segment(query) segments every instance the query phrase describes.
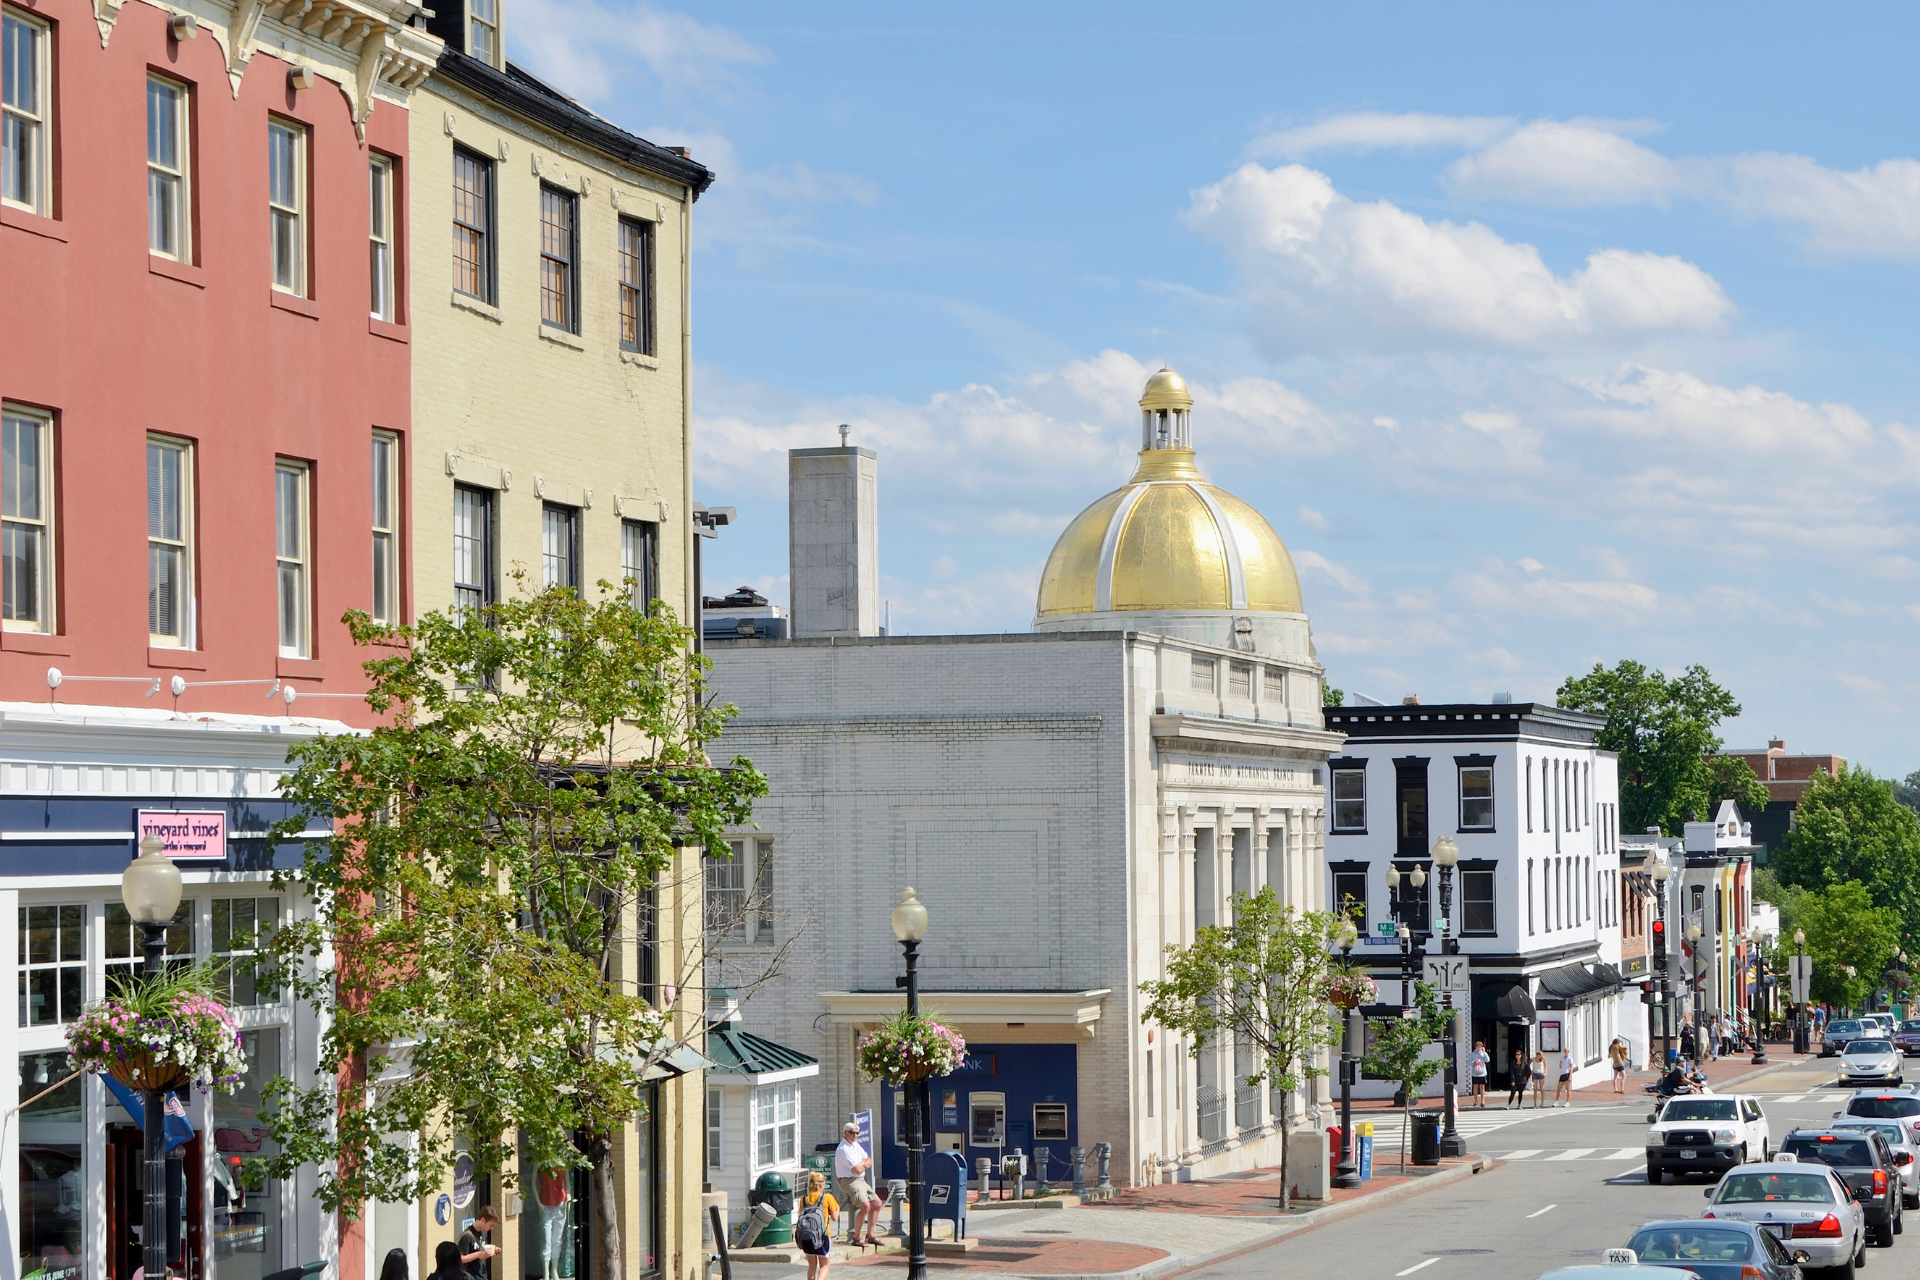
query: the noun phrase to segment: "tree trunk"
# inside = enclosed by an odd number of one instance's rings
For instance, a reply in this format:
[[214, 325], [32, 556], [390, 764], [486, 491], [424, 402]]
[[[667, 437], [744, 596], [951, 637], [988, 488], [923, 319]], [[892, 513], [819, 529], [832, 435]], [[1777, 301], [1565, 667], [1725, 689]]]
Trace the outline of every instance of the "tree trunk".
[[1411, 1099], [1413, 1094], [1409, 1088], [1406, 1095], [1409, 1101], [1403, 1108], [1403, 1129], [1400, 1162], [1400, 1171], [1403, 1176], [1406, 1171], [1410, 1138], [1410, 1120], [1412, 1112]]
[[1290, 1200], [1290, 1174], [1288, 1157], [1289, 1153], [1290, 1131], [1288, 1112], [1291, 1106], [1283, 1105], [1280, 1125], [1281, 1169], [1279, 1210], [1283, 1214], [1289, 1212]]
[[597, 1138], [591, 1145], [591, 1179], [593, 1206], [593, 1280], [624, 1280], [620, 1231], [620, 1210], [614, 1173], [614, 1142]]

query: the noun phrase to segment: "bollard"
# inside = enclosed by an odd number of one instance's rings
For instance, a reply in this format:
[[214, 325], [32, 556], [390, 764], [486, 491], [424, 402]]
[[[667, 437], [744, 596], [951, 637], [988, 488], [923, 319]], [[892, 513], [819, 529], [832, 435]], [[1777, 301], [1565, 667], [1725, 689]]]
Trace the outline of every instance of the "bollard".
[[764, 1228], [779, 1216], [770, 1204], [763, 1203], [754, 1206], [742, 1228], [741, 1239], [736, 1247], [744, 1249], [753, 1247]]
[[1026, 1158], [1020, 1148], [1015, 1148], [1012, 1155], [1004, 1158], [1002, 1168], [1003, 1176], [1010, 1176], [1013, 1181], [1013, 1200], [1024, 1201], [1025, 1193]]
[[904, 1236], [905, 1232], [902, 1221], [902, 1207], [907, 1197], [907, 1182], [903, 1179], [890, 1179], [887, 1184], [887, 1192], [891, 1207], [891, 1221], [888, 1234], [895, 1236]]
[[1036, 1146], [1033, 1155], [1034, 1167], [1033, 1172], [1037, 1187], [1037, 1194], [1044, 1197], [1049, 1193], [1048, 1176], [1051, 1152], [1048, 1146]]
[[979, 1185], [976, 1198], [983, 1202], [991, 1198], [990, 1192], [994, 1163], [990, 1157], [981, 1157], [976, 1160], [977, 1181]]
[[1085, 1175], [1085, 1167], [1088, 1155], [1087, 1148], [1077, 1146], [1070, 1148], [1069, 1161], [1072, 1173], [1072, 1194], [1084, 1198], [1087, 1191]]
[[1096, 1195], [1105, 1198], [1110, 1198], [1114, 1193], [1110, 1172], [1111, 1144], [1107, 1142], [1096, 1143], [1095, 1151], [1099, 1162], [1099, 1180], [1095, 1190]]

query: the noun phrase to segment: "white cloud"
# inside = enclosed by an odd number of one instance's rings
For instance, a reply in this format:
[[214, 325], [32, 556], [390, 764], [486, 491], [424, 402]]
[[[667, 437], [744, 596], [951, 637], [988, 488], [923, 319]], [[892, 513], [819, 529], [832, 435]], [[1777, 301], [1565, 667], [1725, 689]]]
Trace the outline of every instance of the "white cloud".
[[1613, 580], [1581, 580], [1544, 572], [1537, 562], [1523, 560], [1516, 566], [1523, 571], [1516, 575], [1505, 563], [1490, 560], [1477, 571], [1457, 575], [1450, 586], [1453, 592], [1478, 609], [1495, 613], [1550, 616], [1585, 621], [1605, 619], [1630, 624], [1642, 619], [1662, 602], [1659, 591], [1643, 584]]
[[1270, 132], [1253, 141], [1247, 154], [1260, 158], [1296, 159], [1319, 152], [1362, 153], [1385, 149], [1466, 148], [1484, 146], [1515, 126], [1512, 117], [1461, 117], [1424, 113], [1353, 112], [1336, 115], [1315, 122]]
[[1303, 505], [1296, 511], [1296, 518], [1302, 523], [1318, 531], [1325, 531], [1329, 526], [1329, 522], [1323, 512], [1310, 506]]
[[1455, 193], [1464, 197], [1583, 207], [1662, 201], [1682, 183], [1675, 162], [1622, 136], [1626, 131], [1646, 132], [1644, 122], [1540, 121], [1528, 124], [1478, 152], [1458, 160], [1445, 171], [1444, 179]]
[[1901, 157], [1849, 172], [1828, 168], [1804, 156], [1761, 152], [1700, 163], [1707, 173], [1705, 183], [1715, 196], [1743, 214], [1800, 225], [1810, 249], [1840, 257], [1920, 258], [1920, 161]]
[[1297, 568], [1312, 570], [1324, 575], [1349, 595], [1359, 599], [1371, 595], [1371, 585], [1363, 578], [1312, 550], [1301, 548], [1291, 552]]
[[738, 68], [771, 62], [771, 52], [724, 27], [703, 24], [683, 14], [659, 10], [648, 4], [610, 5], [594, 0], [520, 0], [514, 15], [511, 56], [563, 92], [603, 105], [642, 68], [668, 99], [691, 94], [711, 95], [730, 91], [738, 82]]
[[1301, 337], [1331, 333], [1351, 338], [1386, 333], [1516, 347], [1637, 338], [1670, 330], [1712, 330], [1733, 313], [1733, 306], [1711, 276], [1681, 259], [1610, 248], [1590, 255], [1584, 267], [1562, 277], [1549, 270], [1535, 246], [1507, 241], [1480, 223], [1429, 222], [1384, 200], [1360, 204], [1340, 195], [1325, 174], [1294, 164], [1268, 169], [1250, 163], [1220, 182], [1195, 192], [1185, 216], [1191, 226], [1222, 245], [1244, 278], [1248, 303]]

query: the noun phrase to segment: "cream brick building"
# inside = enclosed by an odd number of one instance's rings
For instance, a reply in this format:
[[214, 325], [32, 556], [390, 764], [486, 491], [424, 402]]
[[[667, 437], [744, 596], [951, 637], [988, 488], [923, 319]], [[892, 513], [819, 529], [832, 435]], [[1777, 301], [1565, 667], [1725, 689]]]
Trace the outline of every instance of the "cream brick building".
[[[693, 620], [687, 253], [693, 204], [713, 176], [684, 154], [628, 134], [507, 61], [506, 18], [500, 0], [451, 0], [420, 21], [448, 47], [416, 97], [405, 176], [406, 285], [391, 336], [412, 342], [413, 412], [400, 487], [410, 555], [396, 608], [409, 617], [562, 584], [595, 594], [597, 582], [637, 581], [644, 595]], [[594, 1275], [590, 1187], [583, 1170], [564, 1191], [566, 1225], [552, 1236], [541, 1204], [562, 1193], [524, 1168], [514, 1190], [482, 1180], [457, 1181], [441, 1196], [373, 1224], [372, 1256], [382, 1256], [386, 1237], [406, 1236], [416, 1247], [414, 1275], [431, 1270], [435, 1243], [454, 1238], [485, 1200], [503, 1212], [492, 1280], [623, 1280], [701, 1275], [699, 1074], [660, 1081], [648, 1115], [625, 1133], [618, 1159], [619, 1225], [627, 1276]], [[657, 906], [663, 936], [698, 936], [699, 878], [671, 877]], [[684, 959], [661, 945], [657, 973], [679, 973]], [[618, 980], [647, 981], [631, 955]], [[698, 1029], [698, 997], [680, 1000]]]
[[[811, 582], [824, 600], [842, 568], [857, 567], [873, 470], [860, 449], [809, 450], [795, 470], [793, 527], [846, 529], [849, 553], [834, 559], [813, 544], [794, 552], [796, 639], [710, 642], [717, 690], [740, 710], [721, 747], [752, 757], [771, 785], [737, 848], [748, 866], [715, 865], [712, 874], [772, 891], [772, 928], [743, 933], [717, 967], [745, 967], [802, 929], [780, 981], [745, 1001], [746, 1027], [820, 1060], [820, 1075], [800, 1082], [801, 1150], [832, 1138], [849, 1112], [872, 1110], [882, 1174], [905, 1177], [895, 1090], [859, 1075], [857, 1037], [901, 1006], [901, 953], [888, 919], [900, 887], [913, 884], [932, 917], [922, 952], [924, 1004], [959, 1025], [972, 1050], [964, 1069], [931, 1085], [936, 1147], [963, 1150], [970, 1161], [1048, 1146], [1056, 1181], [1071, 1147], [1111, 1142], [1115, 1182], [1136, 1183], [1277, 1164], [1281, 1116], [1310, 1125], [1325, 1082], [1294, 1104], [1238, 1082], [1253, 1066], [1227, 1047], [1201, 1055], [1143, 1022], [1140, 983], [1162, 976], [1165, 948], [1226, 917], [1231, 893], [1271, 885], [1287, 904], [1325, 909], [1324, 764], [1341, 739], [1323, 726], [1321, 678], [1288, 552], [1254, 509], [1201, 479], [1188, 438], [1185, 385], [1163, 370], [1143, 398], [1143, 448], [1134, 482], [1097, 500], [1063, 533], [1043, 576], [1034, 635], [895, 637], [837, 631], [847, 615], [807, 609], [799, 593]], [[828, 481], [832, 454], [841, 455], [839, 491]]]

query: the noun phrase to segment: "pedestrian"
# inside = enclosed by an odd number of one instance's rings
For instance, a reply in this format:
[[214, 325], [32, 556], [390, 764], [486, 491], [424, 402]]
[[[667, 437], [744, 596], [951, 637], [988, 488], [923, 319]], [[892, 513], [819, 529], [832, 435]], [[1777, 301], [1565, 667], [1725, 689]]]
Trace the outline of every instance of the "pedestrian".
[[1558, 1065], [1559, 1070], [1554, 1105], [1570, 1108], [1572, 1088], [1571, 1081], [1576, 1065], [1569, 1049], [1563, 1048], [1560, 1055]]
[[876, 1234], [882, 1201], [872, 1188], [872, 1159], [859, 1141], [859, 1126], [852, 1120], [843, 1126], [842, 1139], [835, 1151], [833, 1159], [834, 1173], [849, 1213], [849, 1245], [879, 1245]]
[[1609, 1048], [1609, 1055], [1613, 1071], [1613, 1091], [1617, 1094], [1625, 1094], [1625, 1081], [1629, 1058], [1629, 1050], [1623, 1038], [1616, 1037]]
[[1507, 1102], [1507, 1109], [1515, 1109], [1524, 1103], [1530, 1073], [1525, 1053], [1520, 1049], [1514, 1049], [1509, 1072], [1509, 1094]]
[[797, 1208], [794, 1239], [807, 1257], [807, 1280], [825, 1280], [831, 1261], [830, 1255], [834, 1222], [838, 1215], [838, 1203], [827, 1191], [825, 1174], [814, 1169], [807, 1174], [807, 1190]]
[[1476, 1101], [1475, 1105], [1481, 1109], [1485, 1108], [1490, 1058], [1483, 1041], [1475, 1041], [1470, 1058], [1471, 1095]]
[[1529, 1071], [1532, 1087], [1534, 1109], [1541, 1109], [1545, 1103], [1544, 1087], [1547, 1067], [1543, 1052], [1536, 1051], [1529, 1064]]
[[409, 1280], [408, 1252], [402, 1248], [393, 1248], [386, 1253], [378, 1280]]
[[459, 1259], [470, 1280], [490, 1280], [490, 1260], [501, 1251], [499, 1247], [486, 1241], [484, 1237], [498, 1226], [498, 1217], [491, 1205], [482, 1205], [469, 1226], [461, 1235], [458, 1246]]
[[435, 1268], [429, 1280], [466, 1280], [466, 1272], [461, 1259], [459, 1245], [450, 1240], [440, 1242], [435, 1249]]

